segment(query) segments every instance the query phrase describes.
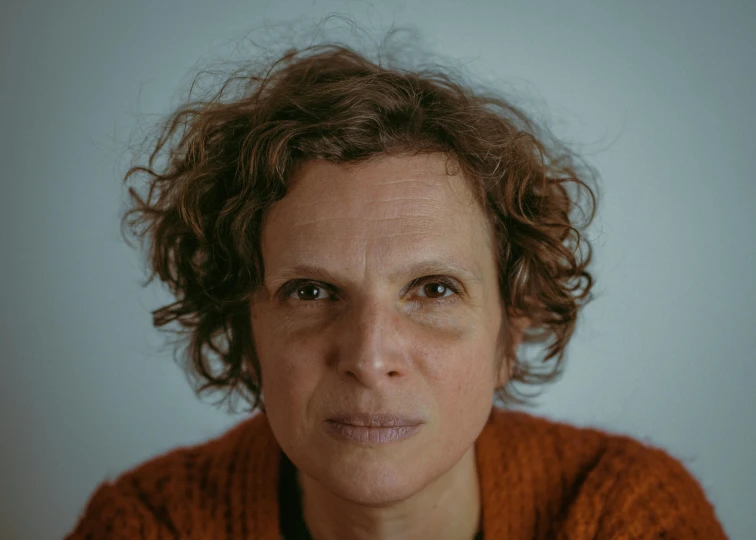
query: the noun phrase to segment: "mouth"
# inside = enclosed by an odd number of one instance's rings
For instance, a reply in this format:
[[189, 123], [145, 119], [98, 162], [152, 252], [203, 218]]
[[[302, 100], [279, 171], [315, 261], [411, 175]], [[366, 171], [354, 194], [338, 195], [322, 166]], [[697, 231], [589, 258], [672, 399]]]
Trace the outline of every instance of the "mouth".
[[423, 421], [416, 418], [387, 414], [352, 413], [333, 417], [326, 420], [326, 427], [329, 434], [339, 441], [360, 445], [374, 446], [393, 443], [408, 439], [416, 434], [422, 426]]

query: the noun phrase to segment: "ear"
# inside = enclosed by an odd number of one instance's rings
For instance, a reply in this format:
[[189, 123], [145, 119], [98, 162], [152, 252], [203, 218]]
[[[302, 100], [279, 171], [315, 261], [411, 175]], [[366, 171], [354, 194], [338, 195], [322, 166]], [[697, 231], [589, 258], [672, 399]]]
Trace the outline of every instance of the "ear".
[[531, 322], [526, 316], [509, 316], [504, 323], [508, 325], [507, 330], [505, 335], [509, 338], [506, 341], [506, 349], [502, 351], [503, 357], [498, 375], [497, 388], [501, 388], [511, 379], [514, 366], [513, 362], [516, 357], [516, 352], [519, 346], [522, 341], [525, 330], [530, 326]]

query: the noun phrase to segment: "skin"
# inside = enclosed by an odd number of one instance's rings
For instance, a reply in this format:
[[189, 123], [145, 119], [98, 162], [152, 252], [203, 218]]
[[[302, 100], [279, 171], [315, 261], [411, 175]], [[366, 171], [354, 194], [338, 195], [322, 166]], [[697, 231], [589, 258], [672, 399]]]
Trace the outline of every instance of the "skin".
[[[461, 175], [447, 175], [444, 155], [430, 155], [381, 157], [359, 165], [336, 165], [321, 161], [308, 162], [299, 170], [286, 196], [272, 206], [264, 218], [262, 239], [265, 280], [251, 302], [252, 330], [261, 370], [263, 394], [268, 420], [279, 444], [298, 469], [306, 523], [315, 539], [472, 539], [480, 525], [480, 494], [473, 446], [490, 413], [495, 390], [507, 380], [500, 368], [505, 349], [501, 328], [504, 321], [491, 234], [484, 214]], [[423, 421], [414, 437], [381, 445], [361, 445], [334, 439], [326, 428], [326, 420], [335, 414], [353, 411], [407, 415]]]

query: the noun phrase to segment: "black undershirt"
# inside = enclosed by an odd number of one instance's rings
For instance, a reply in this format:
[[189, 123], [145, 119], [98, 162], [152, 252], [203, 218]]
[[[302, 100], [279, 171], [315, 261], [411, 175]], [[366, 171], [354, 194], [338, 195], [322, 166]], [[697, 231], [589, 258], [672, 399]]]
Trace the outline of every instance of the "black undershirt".
[[282, 540], [313, 540], [305, 524], [301, 502], [301, 495], [296, 474], [296, 469], [285, 453], [281, 452], [281, 458], [279, 480], [279, 523]]
[[[297, 480], [296, 469], [285, 453], [281, 452], [281, 456], [279, 480], [279, 523], [282, 540], [313, 540], [305, 524], [301, 502], [301, 494]], [[483, 540], [483, 535], [481, 530], [476, 536], [474, 540]]]

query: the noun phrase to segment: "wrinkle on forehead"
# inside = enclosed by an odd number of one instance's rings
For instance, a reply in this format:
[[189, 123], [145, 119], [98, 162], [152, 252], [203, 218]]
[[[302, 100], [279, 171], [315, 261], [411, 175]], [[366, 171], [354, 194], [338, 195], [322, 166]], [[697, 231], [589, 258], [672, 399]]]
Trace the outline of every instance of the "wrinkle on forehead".
[[[289, 192], [302, 189], [310, 196], [316, 197], [313, 202], [298, 201], [298, 205], [305, 207], [317, 204], [325, 198], [341, 195], [342, 200], [349, 200], [349, 195], [344, 194], [343, 185], [338, 181], [333, 181], [334, 177], [349, 182], [357, 182], [370, 193], [371, 197], [378, 201], [390, 202], [396, 198], [422, 198], [421, 193], [426, 197], [433, 200], [442, 200], [452, 192], [465, 205], [472, 205], [477, 202], [467, 179], [460, 174], [448, 174], [444, 154], [434, 153], [409, 156], [381, 156], [359, 163], [336, 164], [322, 160], [313, 160], [302, 166], [291, 180]], [[396, 162], [401, 162], [401, 170], [397, 170]], [[304, 176], [310, 181], [301, 182]]]
[[[401, 160], [401, 169], [397, 170], [396, 165], [386, 161], [378, 162], [373, 168], [362, 166], [356, 168], [324, 162], [314, 162], [308, 167], [303, 168], [291, 187], [288, 194], [271, 209], [271, 214], [278, 210], [286, 213], [288, 223], [295, 227], [326, 224], [330, 221], [348, 220], [380, 222], [395, 219], [399, 221], [424, 220], [449, 219], [480, 210], [465, 177], [447, 175], [430, 156], [416, 156], [411, 158], [394, 158]], [[455, 214], [438, 215], [448, 210], [451, 202], [454, 206]], [[359, 225], [356, 221], [349, 226]]]
[[273, 205], [266, 217], [263, 233], [264, 254], [265, 264], [283, 265], [300, 264], [309, 260], [317, 260], [324, 264], [337, 265], [364, 276], [383, 267], [387, 272], [401, 260], [445, 254], [450, 257], [474, 261], [480, 254], [477, 250], [486, 249], [487, 222], [464, 177], [447, 175], [443, 161], [436, 156], [406, 156], [377, 161], [372, 164], [351, 167], [324, 162], [314, 162], [302, 168], [286, 196]]

